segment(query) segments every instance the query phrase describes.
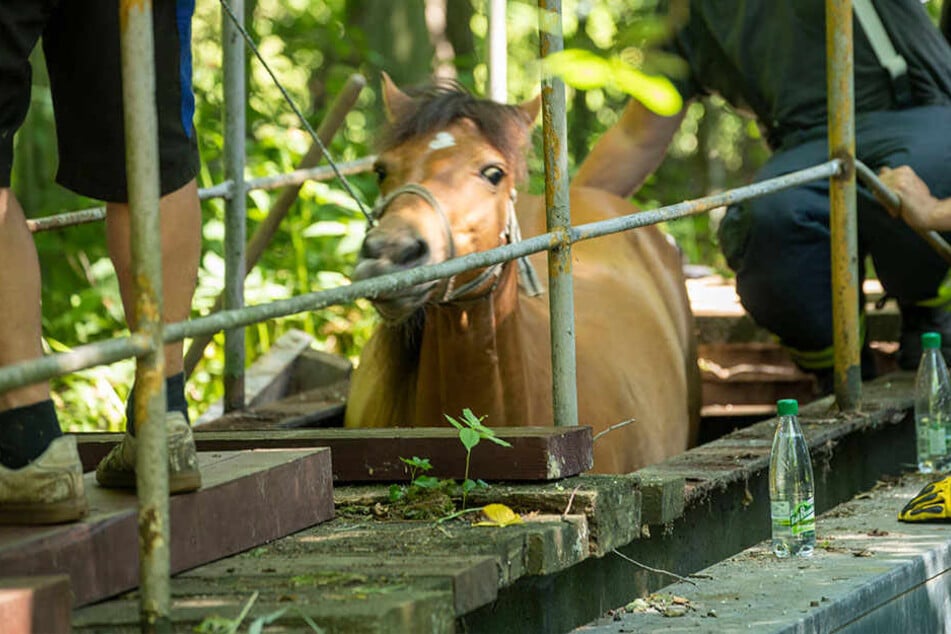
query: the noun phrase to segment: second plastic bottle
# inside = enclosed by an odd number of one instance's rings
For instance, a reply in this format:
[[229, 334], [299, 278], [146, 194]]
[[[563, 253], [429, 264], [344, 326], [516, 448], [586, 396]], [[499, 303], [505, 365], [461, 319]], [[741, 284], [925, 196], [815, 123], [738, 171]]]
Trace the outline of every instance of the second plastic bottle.
[[915, 423], [917, 442], [917, 460], [919, 473], [932, 473], [945, 469], [948, 465], [948, 427], [951, 423], [951, 386], [946, 365], [941, 353], [942, 339], [938, 332], [926, 332], [921, 335], [922, 356], [917, 372], [915, 390]]
[[772, 445], [769, 467], [769, 486], [771, 509], [772, 538], [771, 547], [775, 555], [782, 558], [793, 556], [807, 557], [813, 555], [816, 539], [815, 516], [815, 491], [810, 454], [798, 421], [798, 402], [793, 399], [784, 399], [777, 402], [778, 423]]

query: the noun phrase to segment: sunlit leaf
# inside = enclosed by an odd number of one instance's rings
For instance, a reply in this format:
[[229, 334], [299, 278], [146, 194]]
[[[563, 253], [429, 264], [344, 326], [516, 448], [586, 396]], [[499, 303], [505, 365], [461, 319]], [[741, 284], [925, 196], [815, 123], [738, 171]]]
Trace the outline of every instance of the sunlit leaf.
[[683, 101], [678, 91], [666, 77], [646, 74], [617, 56], [607, 59], [601, 57], [589, 51], [578, 49], [567, 49], [545, 57], [543, 68], [547, 75], [560, 77], [565, 83], [580, 90], [589, 90], [606, 87], [614, 88], [631, 96], [655, 113], [664, 116], [671, 116], [678, 113], [683, 107]]
[[475, 526], [490, 526], [503, 527], [523, 523], [523, 518], [506, 505], [498, 503], [495, 503], [484, 506], [482, 511], [488, 520], [475, 523]]
[[480, 439], [479, 433], [473, 429], [469, 428], [464, 428], [459, 430], [459, 437], [461, 442], [468, 452], [479, 443]]
[[683, 101], [681, 95], [669, 80], [662, 76], [650, 76], [618, 60], [615, 66], [616, 87], [636, 99], [656, 114], [664, 116], [672, 116], [678, 113], [683, 107]]
[[542, 65], [547, 75], [557, 75], [567, 84], [580, 90], [589, 90], [612, 84], [612, 69], [610, 64], [604, 59], [589, 51], [578, 49], [567, 49], [547, 56]]

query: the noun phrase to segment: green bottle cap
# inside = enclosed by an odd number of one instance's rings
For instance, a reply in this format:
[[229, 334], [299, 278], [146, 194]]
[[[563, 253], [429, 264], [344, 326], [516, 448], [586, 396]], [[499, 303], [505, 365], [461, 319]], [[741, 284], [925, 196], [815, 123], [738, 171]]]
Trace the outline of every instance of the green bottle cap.
[[921, 344], [924, 349], [937, 349], [941, 348], [942, 341], [941, 334], [937, 332], [924, 332], [921, 336]]
[[796, 415], [798, 414], [798, 401], [795, 399], [782, 399], [777, 401], [777, 413], [779, 416]]

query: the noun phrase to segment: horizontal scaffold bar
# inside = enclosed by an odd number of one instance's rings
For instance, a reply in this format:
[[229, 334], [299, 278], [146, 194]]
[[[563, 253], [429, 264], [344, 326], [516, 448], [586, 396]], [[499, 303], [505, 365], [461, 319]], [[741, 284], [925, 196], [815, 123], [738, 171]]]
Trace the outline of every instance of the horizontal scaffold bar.
[[[290, 185], [296, 185], [309, 181], [326, 181], [336, 177], [338, 172], [344, 175], [351, 175], [370, 171], [377, 156], [369, 156], [337, 165], [337, 173], [332, 167], [322, 166], [306, 169], [301, 169], [286, 173], [256, 178], [246, 181], [246, 190], [271, 190]], [[95, 222], [103, 220], [106, 214], [105, 207], [96, 207], [83, 210], [73, 211], [41, 218], [27, 220], [28, 229], [34, 233]], [[234, 181], [229, 180], [198, 191], [200, 200], [220, 198], [229, 198], [233, 195]]]
[[[433, 264], [355, 282], [351, 284], [263, 304], [218, 312], [206, 316], [167, 325], [163, 339], [167, 343], [253, 324], [267, 320], [352, 302], [360, 298], [372, 298], [423, 283], [453, 276], [468, 271], [547, 250], [564, 244], [577, 242], [705, 212], [718, 207], [751, 199], [820, 179], [835, 176], [841, 168], [841, 160], [833, 159], [820, 165], [710, 196], [607, 220], [571, 227], [568, 232], [560, 231], [545, 233], [511, 244]], [[73, 350], [0, 368], [0, 392], [57, 376], [149, 352], [147, 339], [133, 336], [84, 345]]]

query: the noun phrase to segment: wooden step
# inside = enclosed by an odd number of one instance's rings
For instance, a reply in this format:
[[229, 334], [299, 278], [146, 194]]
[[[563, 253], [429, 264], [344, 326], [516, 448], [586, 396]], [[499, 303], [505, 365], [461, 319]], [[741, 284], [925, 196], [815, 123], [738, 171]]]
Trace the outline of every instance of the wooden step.
[[46, 576], [0, 578], [0, 632], [7, 634], [67, 634], [71, 631], [72, 601], [69, 577], [65, 575], [44, 575]]
[[[465, 472], [466, 453], [454, 428], [316, 429], [211, 432], [199, 427], [193, 432], [199, 451], [229, 451], [264, 448], [329, 447], [333, 454], [333, 476], [335, 483], [407, 480], [409, 471], [400, 458], [430, 458], [434, 469], [427, 474], [443, 478], [462, 478]], [[593, 464], [591, 427], [558, 428], [546, 427], [497, 428], [496, 435], [512, 444], [509, 449], [484, 440], [472, 450], [470, 472], [485, 481], [547, 481], [579, 474], [590, 469]], [[81, 458], [87, 470], [93, 469], [121, 435], [114, 433], [77, 433]]]
[[[311, 449], [198, 453], [204, 486], [195, 492], [170, 498], [171, 570], [176, 573], [263, 544], [332, 518], [334, 509], [329, 450], [315, 448]], [[68, 574], [73, 591], [75, 605], [88, 604], [136, 587], [139, 582], [137, 512], [137, 499], [133, 492], [103, 489], [96, 484], [94, 473], [84, 476], [90, 512], [82, 521], [58, 526], [0, 526], [0, 571], [6, 576]]]

